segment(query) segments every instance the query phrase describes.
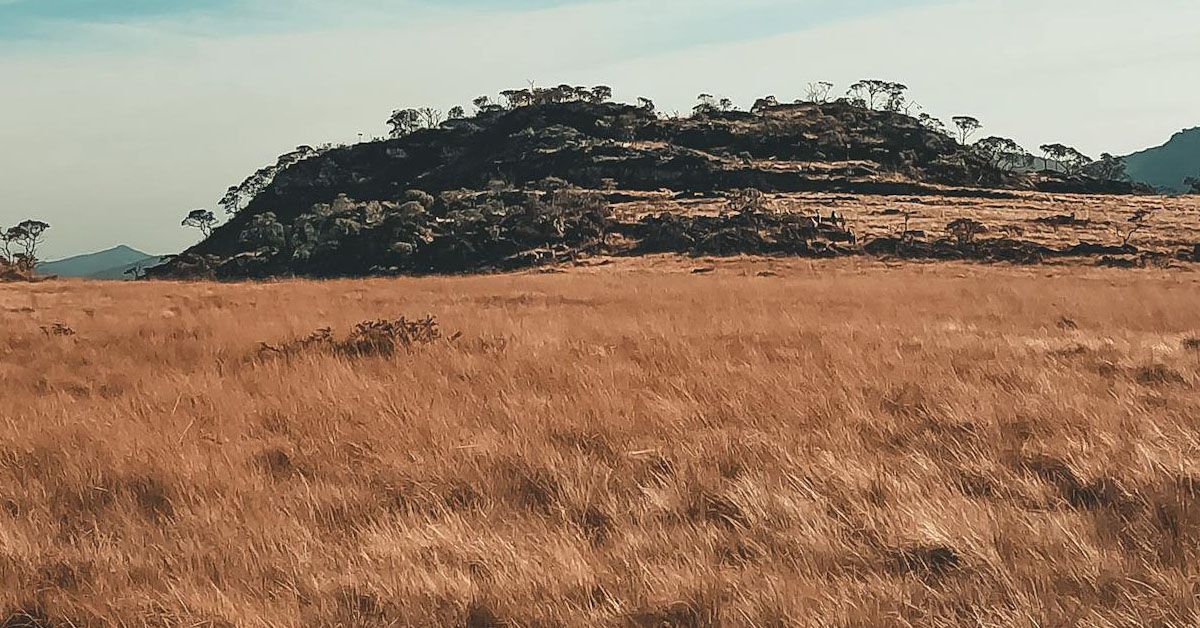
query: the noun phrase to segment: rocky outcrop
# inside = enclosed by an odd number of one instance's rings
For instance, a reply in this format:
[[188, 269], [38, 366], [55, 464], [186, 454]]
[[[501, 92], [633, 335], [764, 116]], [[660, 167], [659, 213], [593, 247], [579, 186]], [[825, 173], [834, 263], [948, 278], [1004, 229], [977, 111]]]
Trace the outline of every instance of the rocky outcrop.
[[[1053, 179], [999, 170], [950, 138], [903, 114], [871, 110], [846, 103], [774, 105], [752, 113], [714, 111], [685, 118], [661, 118], [648, 109], [613, 103], [561, 102], [487, 111], [397, 138], [318, 152], [308, 148], [299, 158], [284, 161], [247, 205], [204, 241], [149, 274], [155, 276], [260, 277], [282, 275], [330, 276], [393, 272], [454, 272], [518, 267], [562, 259], [602, 247], [605, 234], [625, 235], [641, 249], [720, 254], [728, 251], [817, 255], [843, 255], [854, 242], [853, 234], [837, 233], [809, 217], [737, 210], [719, 218], [659, 215], [631, 223], [614, 221], [601, 197], [580, 190], [671, 191], [712, 195], [742, 189], [776, 192], [832, 191], [871, 194], [1004, 196], [1004, 190], [1048, 188], [1058, 191], [1099, 184], [1083, 179]], [[1108, 182], [1105, 192], [1130, 191], [1126, 185]]]
[[[1037, 190], [1037, 177], [998, 170], [963, 148], [949, 136], [926, 128], [911, 116], [856, 107], [846, 103], [778, 105], [756, 113], [718, 112], [686, 118], [660, 118], [647, 109], [612, 103], [567, 102], [483, 112], [472, 118], [455, 120], [399, 138], [334, 149], [285, 167], [231, 222], [191, 252], [230, 255], [239, 249], [238, 237], [255, 215], [270, 212], [286, 223], [318, 204], [332, 203], [341, 193], [351, 198], [396, 202], [406, 190], [417, 188], [434, 194], [455, 189], [483, 190], [498, 181], [519, 188], [551, 176], [581, 187], [597, 189], [718, 191], [745, 188], [784, 192], [832, 191], [878, 194], [931, 194], [935, 185]], [[1087, 181], [1048, 181], [1054, 192], [1088, 186]]]

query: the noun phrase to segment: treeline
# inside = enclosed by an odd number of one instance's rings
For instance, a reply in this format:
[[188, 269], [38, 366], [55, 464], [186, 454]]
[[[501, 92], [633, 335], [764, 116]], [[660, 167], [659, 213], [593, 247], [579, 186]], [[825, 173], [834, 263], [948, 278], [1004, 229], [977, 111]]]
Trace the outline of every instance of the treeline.
[[[563, 85], [546, 88], [532, 86], [522, 89], [503, 90], [496, 99], [485, 94], [473, 99], [476, 115], [515, 109], [522, 107], [573, 102], [583, 102], [598, 104], [610, 101], [613, 93], [612, 88], [603, 85], [591, 87]], [[467, 117], [465, 107], [455, 106], [445, 112], [429, 107], [398, 109], [393, 111], [386, 123], [390, 129], [389, 136], [396, 139], [426, 128], [434, 128], [449, 120], [459, 120]], [[639, 99], [641, 106], [653, 109], [652, 103], [645, 99]]]
[[[1038, 160], [1032, 153], [1010, 138], [992, 136], [971, 142], [985, 125], [975, 116], [961, 115], [952, 117], [953, 131], [940, 119], [921, 111], [922, 106], [911, 98], [909, 87], [902, 83], [877, 79], [863, 79], [850, 85], [843, 97], [833, 98], [835, 84], [826, 80], [808, 83], [804, 97], [794, 100], [794, 104], [816, 104], [843, 103], [850, 106], [914, 117], [925, 128], [953, 138], [966, 148], [983, 158], [999, 171], [1010, 172], [1033, 168]], [[611, 99], [614, 90], [607, 86], [584, 87], [565, 85], [549, 88], [531, 87], [501, 91], [498, 98], [484, 95], [472, 100], [477, 115], [533, 106], [571, 102], [604, 103]], [[1040, 146], [1044, 170], [1053, 170], [1072, 176], [1085, 175], [1104, 180], [1123, 180], [1127, 179], [1123, 160], [1107, 153], [1095, 160], [1072, 147], [1057, 142]], [[396, 139], [426, 128], [434, 128], [446, 121], [464, 119], [468, 115], [463, 107], [455, 106], [446, 113], [427, 107], [395, 110], [387, 121], [391, 138]], [[701, 92], [690, 116], [699, 118], [741, 111], [731, 99]], [[762, 114], [782, 104], [777, 96], [769, 95], [756, 99], [750, 109], [751, 113]], [[652, 100], [638, 97], [638, 107], [653, 112], [657, 110]], [[680, 117], [677, 113], [666, 117]]]

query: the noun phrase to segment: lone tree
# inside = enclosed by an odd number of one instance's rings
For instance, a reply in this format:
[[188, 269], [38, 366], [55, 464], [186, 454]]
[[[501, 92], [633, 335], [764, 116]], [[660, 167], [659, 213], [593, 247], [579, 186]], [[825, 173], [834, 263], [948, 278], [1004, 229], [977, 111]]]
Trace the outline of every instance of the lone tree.
[[877, 103], [881, 95], [886, 94], [891, 83], [876, 79], [865, 79], [857, 82], [851, 85], [847, 93], [848, 98], [855, 104], [871, 109], [876, 109]]
[[27, 219], [4, 231], [0, 238], [6, 259], [24, 270], [32, 270], [36, 264], [37, 258], [37, 250], [44, 240], [44, 234], [50, 228], [49, 224], [39, 220]]
[[188, 213], [181, 223], [181, 226], [199, 229], [204, 238], [208, 238], [212, 232], [217, 220], [213, 212], [205, 209], [195, 209]]
[[[1134, 212], [1126, 221], [1131, 225], [1123, 236], [1121, 247], [1128, 247], [1133, 236], [1138, 232], [1148, 227], [1149, 219], [1155, 215], [1155, 209], [1142, 208]], [[1118, 235], [1120, 235], [1120, 230], [1118, 227]]]
[[956, 116], [951, 119], [959, 131], [959, 139], [961, 144], [966, 145], [969, 141], [970, 137], [983, 128], [982, 124], [977, 118], [970, 116]]
[[466, 117], [465, 109], [461, 106], [456, 105], [449, 110], [447, 114], [447, 119], [452, 120], [457, 120], [462, 119]]
[[693, 109], [693, 114], [699, 116], [707, 115], [718, 112], [720, 110], [714, 96], [707, 93], [701, 93], [697, 98], [698, 103]]
[[826, 81], [813, 82], [808, 84], [805, 99], [809, 102], [820, 104], [826, 104], [829, 100], [829, 96], [834, 85], [833, 83]]

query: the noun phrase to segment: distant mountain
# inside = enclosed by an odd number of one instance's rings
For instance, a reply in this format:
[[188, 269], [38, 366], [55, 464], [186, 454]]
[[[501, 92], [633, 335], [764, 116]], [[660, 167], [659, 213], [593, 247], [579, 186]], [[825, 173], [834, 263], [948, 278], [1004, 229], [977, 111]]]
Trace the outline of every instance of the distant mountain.
[[124, 273], [129, 269], [141, 265], [145, 267], [156, 265], [160, 256], [147, 254], [127, 246], [121, 245], [105, 251], [77, 256], [57, 261], [41, 263], [37, 268], [38, 273], [63, 277], [99, 279], [125, 279], [130, 277]]
[[1164, 145], [1135, 153], [1126, 157], [1127, 168], [1130, 178], [1135, 181], [1145, 183], [1154, 187], [1173, 192], [1183, 192], [1187, 190], [1183, 180], [1189, 177], [1200, 177], [1200, 127], [1178, 132]]

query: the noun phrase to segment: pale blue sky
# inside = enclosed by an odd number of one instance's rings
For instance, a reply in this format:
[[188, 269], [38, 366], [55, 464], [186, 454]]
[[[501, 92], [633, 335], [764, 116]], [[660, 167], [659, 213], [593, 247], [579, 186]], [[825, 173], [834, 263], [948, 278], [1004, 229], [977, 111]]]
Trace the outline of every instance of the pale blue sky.
[[[97, 36], [102, 28], [119, 26], [151, 28], [191, 35], [241, 35], [286, 32], [316, 32], [360, 25], [401, 24], [445, 19], [463, 15], [509, 15], [583, 5], [636, 6], [632, 4], [597, 0], [133, 0], [0, 0], [0, 41], [28, 50], [66, 44], [72, 47], [102, 46], [115, 41]], [[731, 0], [719, 2], [696, 0], [695, 5], [676, 12], [668, 29], [656, 29], [656, 36], [630, 41], [632, 52], [647, 52], [682, 46], [750, 39], [829, 22], [908, 7], [967, 0]], [[647, 24], [639, 20], [638, 10], [626, 10], [627, 30], [640, 33]]]
[[5, 86], [0, 128], [0, 225], [36, 216], [53, 224], [46, 254], [55, 257], [126, 243], [151, 252], [176, 252], [196, 237], [177, 226], [187, 209], [211, 206], [229, 184], [298, 144], [352, 141], [359, 135], [383, 134], [386, 115], [393, 107], [430, 105], [443, 108], [528, 82], [612, 85], [619, 99], [653, 98], [661, 108], [687, 110], [699, 91], [724, 95], [746, 106], [760, 95], [799, 98], [810, 80], [831, 80], [843, 88], [860, 77], [906, 81], [918, 101], [935, 115], [977, 114], [990, 132], [1014, 137], [1028, 146], [1060, 140], [1091, 152], [1127, 152], [1162, 142], [1181, 127], [1200, 125], [1200, 89], [1191, 79], [1200, 56], [1200, 2], [1191, 0], [736, 0], [192, 0], [0, 0], [0, 83]]

